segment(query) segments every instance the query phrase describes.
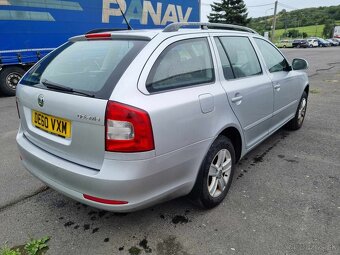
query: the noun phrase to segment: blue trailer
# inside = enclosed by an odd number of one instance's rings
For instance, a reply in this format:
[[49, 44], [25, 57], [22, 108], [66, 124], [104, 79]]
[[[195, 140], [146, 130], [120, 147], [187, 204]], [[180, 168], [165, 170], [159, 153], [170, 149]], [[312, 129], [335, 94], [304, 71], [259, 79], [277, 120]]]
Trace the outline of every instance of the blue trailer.
[[133, 29], [141, 29], [160, 28], [165, 26], [170, 23], [181, 21], [200, 21], [200, 0], [188, 0], [184, 1], [178, 0], [152, 0], [148, 1], [140, 0], [0, 0], [0, 94], [9, 96], [15, 94], [15, 89], [18, 82], [24, 73], [35, 63], [55, 48], [62, 44], [69, 38], [75, 35], [83, 34], [94, 29], [125, 29], [127, 26], [122, 14], [122, 12]]

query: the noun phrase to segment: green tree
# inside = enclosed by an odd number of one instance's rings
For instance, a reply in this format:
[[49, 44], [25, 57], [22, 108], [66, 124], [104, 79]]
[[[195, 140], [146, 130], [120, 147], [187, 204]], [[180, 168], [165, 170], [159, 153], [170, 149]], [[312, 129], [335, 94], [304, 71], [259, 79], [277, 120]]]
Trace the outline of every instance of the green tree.
[[[276, 29], [283, 29], [287, 30], [291, 28], [294, 28], [308, 26], [322, 25], [326, 23], [327, 20], [333, 20], [337, 21], [340, 20], [340, 5], [335, 6], [311, 8], [301, 9], [290, 11], [285, 11], [287, 12], [282, 11], [278, 13], [277, 18]], [[266, 16], [264, 17], [259, 17], [251, 19], [250, 27], [258, 31], [260, 27], [261, 29], [264, 21], [273, 18]]]
[[220, 2], [213, 2], [213, 4], [211, 4], [212, 11], [210, 15], [208, 16], [209, 22], [218, 23], [223, 23], [239, 25], [243, 25], [243, 26], [247, 25], [250, 21], [251, 20], [247, 18], [248, 16], [247, 9], [245, 4], [243, 0], [223, 0]]
[[325, 38], [329, 38], [333, 37], [334, 29], [335, 25], [335, 21], [330, 19], [329, 19], [325, 21], [325, 25], [323, 31], [323, 36], [327, 37]]

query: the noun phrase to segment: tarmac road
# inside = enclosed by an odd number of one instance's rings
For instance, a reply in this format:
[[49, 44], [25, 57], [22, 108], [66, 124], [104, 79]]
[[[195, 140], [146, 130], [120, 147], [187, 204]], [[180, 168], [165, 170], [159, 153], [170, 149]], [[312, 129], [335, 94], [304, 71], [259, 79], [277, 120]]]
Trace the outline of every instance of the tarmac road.
[[44, 189], [44, 185], [26, 172], [21, 166], [15, 143], [15, 136], [18, 124], [14, 98], [0, 98], [0, 248], [6, 241], [9, 246], [21, 245], [30, 238], [50, 237], [48, 254], [139, 254], [137, 252], [163, 255], [174, 254], [296, 254], [340, 254], [340, 62], [340, 47], [316, 49], [285, 49], [284, 53], [290, 59], [297, 57], [306, 58], [310, 64], [310, 94], [306, 120], [301, 130], [294, 132], [289, 132], [283, 129], [279, 131], [251, 152], [238, 164], [236, 175], [229, 193], [223, 204], [211, 211], [204, 211], [196, 207], [183, 198], [171, 201], [139, 212], [127, 214], [117, 214], [100, 211], [80, 204], [50, 189]]

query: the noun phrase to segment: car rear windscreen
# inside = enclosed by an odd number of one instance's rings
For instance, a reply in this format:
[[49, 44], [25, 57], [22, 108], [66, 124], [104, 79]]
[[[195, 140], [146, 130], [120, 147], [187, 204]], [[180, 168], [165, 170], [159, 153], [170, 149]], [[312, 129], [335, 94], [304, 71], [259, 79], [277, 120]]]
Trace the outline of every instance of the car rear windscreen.
[[92, 41], [85, 41], [69, 42], [63, 45], [51, 53], [41, 61], [36, 64], [21, 80], [20, 84], [32, 86], [36, 86], [40, 88], [47, 88], [42, 84], [44, 80], [76, 91], [87, 93], [93, 95], [97, 98], [108, 99], [110, 96], [116, 84], [133, 60], [148, 42], [144, 40], [94, 40]]

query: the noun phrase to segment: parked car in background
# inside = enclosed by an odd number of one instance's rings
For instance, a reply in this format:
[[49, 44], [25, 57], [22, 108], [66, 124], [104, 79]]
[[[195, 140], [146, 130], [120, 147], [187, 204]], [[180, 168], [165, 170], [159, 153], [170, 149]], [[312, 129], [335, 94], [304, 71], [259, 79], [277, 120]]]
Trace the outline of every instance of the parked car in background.
[[321, 38], [316, 39], [318, 40], [319, 46], [320, 47], [330, 47], [331, 46], [330, 42], [327, 41]]
[[335, 26], [334, 29], [333, 38], [339, 38], [340, 40], [340, 26]]
[[309, 46], [309, 44], [307, 40], [303, 39], [295, 39], [292, 43], [292, 47], [295, 48], [308, 48]]
[[340, 38], [330, 38], [334, 41], [339, 42], [339, 46], [340, 44]]
[[328, 41], [331, 45], [332, 46], [339, 46], [340, 42], [336, 40], [335, 40], [332, 38], [328, 39], [325, 40]]
[[291, 48], [293, 47], [292, 42], [294, 41], [290, 40], [280, 40], [279, 42], [275, 44], [278, 48]]
[[311, 39], [307, 39], [308, 43], [309, 43], [309, 47], [318, 47], [319, 45], [319, 44], [317, 39], [309, 38]]

